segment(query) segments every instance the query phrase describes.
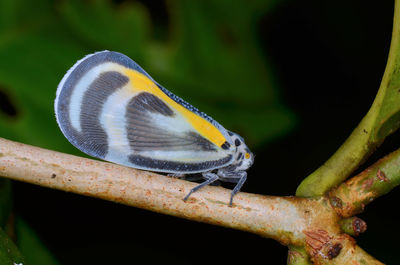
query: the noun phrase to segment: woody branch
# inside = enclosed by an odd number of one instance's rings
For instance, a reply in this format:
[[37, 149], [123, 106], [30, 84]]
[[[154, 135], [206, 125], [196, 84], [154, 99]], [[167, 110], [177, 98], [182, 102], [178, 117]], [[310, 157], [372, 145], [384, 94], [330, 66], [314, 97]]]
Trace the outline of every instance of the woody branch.
[[[309, 198], [265, 196], [241, 192], [235, 198], [233, 207], [228, 206], [230, 191], [220, 187], [206, 187], [192, 195], [187, 202], [181, 200], [195, 184], [190, 182], [113, 164], [74, 156], [14, 142], [0, 138], [0, 175], [12, 179], [47, 187], [99, 198], [174, 216], [251, 232], [266, 237], [274, 239], [283, 244], [305, 249], [313, 261], [322, 264], [344, 264], [362, 259], [370, 264], [381, 264], [355, 244], [354, 239], [342, 231], [340, 223], [341, 219], [336, 207], [331, 206], [333, 196], [341, 199], [344, 206], [351, 202], [351, 198], [346, 199], [341, 196], [340, 187], [328, 197]], [[370, 187], [360, 184], [360, 189], [353, 189], [362, 193], [365, 187], [365, 192], [370, 193]], [[393, 186], [393, 182], [383, 181], [379, 184]], [[385, 178], [391, 178], [392, 174], [387, 169]], [[342, 215], [346, 217], [357, 211], [349, 211], [349, 214]], [[392, 156], [392, 162], [399, 152]], [[355, 200], [361, 196], [354, 196]]]

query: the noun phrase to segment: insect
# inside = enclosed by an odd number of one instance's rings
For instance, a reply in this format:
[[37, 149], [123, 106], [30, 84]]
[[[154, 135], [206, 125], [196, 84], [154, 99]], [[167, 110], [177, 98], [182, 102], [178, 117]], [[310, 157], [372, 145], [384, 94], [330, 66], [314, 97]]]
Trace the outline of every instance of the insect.
[[213, 119], [170, 92], [160, 85], [135, 62], [121, 53], [109, 51], [101, 51], [87, 56], [77, 62], [65, 75], [58, 86], [55, 101], [55, 110], [57, 122], [65, 137], [76, 147], [85, 153], [104, 160], [139, 169], [181, 175], [200, 173], [204, 181], [195, 187], [184, 197], [185, 202], [193, 192], [217, 180], [237, 183], [231, 193], [229, 205], [232, 205], [233, 197], [241, 188], [247, 177], [246, 170], [253, 164], [254, 156], [239, 135], [227, 130]]

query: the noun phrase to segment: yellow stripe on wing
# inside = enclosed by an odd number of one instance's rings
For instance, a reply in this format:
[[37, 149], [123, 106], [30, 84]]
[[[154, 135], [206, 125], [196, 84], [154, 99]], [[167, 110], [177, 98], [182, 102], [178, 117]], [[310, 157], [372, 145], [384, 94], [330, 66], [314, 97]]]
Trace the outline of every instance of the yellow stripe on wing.
[[125, 69], [124, 73], [132, 80], [134, 80], [135, 85], [131, 87], [135, 93], [140, 92], [148, 92], [154, 94], [165, 102], [173, 109], [182, 114], [186, 119], [193, 127], [196, 131], [211, 142], [220, 147], [226, 140], [225, 138], [219, 130], [207, 120], [192, 112], [176, 102], [165, 94], [153, 81], [146, 76], [139, 72], [129, 69]]

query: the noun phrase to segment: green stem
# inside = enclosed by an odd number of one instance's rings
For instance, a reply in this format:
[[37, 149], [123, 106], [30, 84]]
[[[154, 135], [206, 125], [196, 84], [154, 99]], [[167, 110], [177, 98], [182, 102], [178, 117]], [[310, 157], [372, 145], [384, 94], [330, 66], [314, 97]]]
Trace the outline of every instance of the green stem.
[[379, 143], [370, 143], [368, 134], [364, 133], [363, 130], [370, 131], [371, 129], [371, 115], [367, 115], [346, 141], [330, 159], [324, 164], [305, 179], [301, 183], [296, 191], [296, 195], [306, 197], [321, 196], [332, 187], [341, 183], [354, 171], [371, 152], [371, 148], [363, 148], [366, 146], [371, 146], [374, 150]]
[[289, 250], [288, 254], [287, 263], [289, 265], [312, 265], [307, 253], [304, 249], [304, 248], [292, 246], [289, 246]]
[[305, 179], [299, 186], [297, 190], [296, 195], [305, 197], [320, 196], [324, 194], [330, 189], [344, 181], [356, 168], [360, 166], [373, 151], [382, 143], [386, 136], [397, 130], [400, 125], [400, 97], [398, 89], [400, 82], [400, 43], [400, 5], [399, 0], [397, 0], [395, 6], [393, 29], [391, 45], [387, 64], [383, 78], [377, 95], [368, 113], [367, 114], [345, 142], [328, 161]]
[[400, 149], [383, 158], [370, 167], [365, 170], [358, 175], [341, 184], [339, 187], [331, 191], [328, 196], [332, 205], [341, 217], [350, 217], [363, 211], [365, 206], [380, 196], [384, 195], [397, 186], [400, 185]]
[[342, 230], [346, 233], [352, 236], [357, 236], [362, 233], [366, 231], [367, 227], [367, 226], [366, 222], [361, 219], [357, 217], [350, 217], [352, 218], [347, 218], [342, 220], [339, 222]]

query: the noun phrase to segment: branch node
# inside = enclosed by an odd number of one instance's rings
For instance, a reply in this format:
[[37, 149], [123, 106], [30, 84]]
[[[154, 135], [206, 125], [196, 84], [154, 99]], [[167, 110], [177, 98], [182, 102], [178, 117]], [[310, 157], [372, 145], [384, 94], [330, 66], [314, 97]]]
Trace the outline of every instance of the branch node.
[[338, 256], [343, 247], [342, 244], [338, 243], [335, 244], [328, 249], [328, 259], [330, 259], [330, 260]]
[[377, 177], [380, 181], [388, 182], [390, 181], [389, 178], [387, 178], [385, 173], [380, 169], [379, 168], [376, 175]]
[[353, 217], [349, 218], [341, 220], [340, 224], [342, 231], [352, 236], [357, 236], [367, 230], [367, 226], [366, 222], [361, 219], [357, 217]]

